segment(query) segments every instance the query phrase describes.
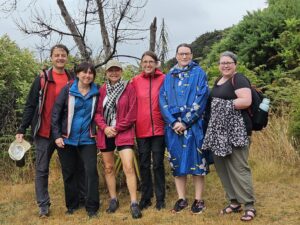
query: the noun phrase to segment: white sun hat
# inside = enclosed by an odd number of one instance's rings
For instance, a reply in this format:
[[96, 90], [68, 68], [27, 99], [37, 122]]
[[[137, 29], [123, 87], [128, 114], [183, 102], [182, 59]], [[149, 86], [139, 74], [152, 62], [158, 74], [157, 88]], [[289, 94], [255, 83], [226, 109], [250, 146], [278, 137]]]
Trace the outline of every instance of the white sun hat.
[[28, 142], [23, 139], [23, 141], [21, 142], [19, 142], [16, 140], [13, 142], [11, 144], [8, 151], [9, 155], [12, 160], [18, 161], [22, 159], [27, 151], [29, 150], [31, 146], [29, 142]]

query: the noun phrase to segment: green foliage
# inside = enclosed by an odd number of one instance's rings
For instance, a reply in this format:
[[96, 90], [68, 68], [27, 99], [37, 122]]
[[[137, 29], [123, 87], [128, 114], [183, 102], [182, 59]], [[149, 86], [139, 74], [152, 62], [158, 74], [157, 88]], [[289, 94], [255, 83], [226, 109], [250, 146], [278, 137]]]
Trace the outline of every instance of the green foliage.
[[1, 106], [0, 113], [0, 136], [7, 134], [14, 133], [18, 124], [18, 118], [20, 118], [20, 113], [25, 102], [28, 91], [33, 80], [38, 67], [38, 65], [35, 61], [32, 53], [25, 49], [21, 49], [12, 41], [6, 36], [0, 37], [0, 102]]
[[212, 45], [220, 41], [224, 36], [224, 35], [228, 29], [226, 29], [222, 31], [216, 30], [212, 32], [208, 32], [200, 36], [193, 42], [191, 44], [193, 52], [193, 55], [194, 59], [200, 60], [206, 56], [211, 50]]
[[299, 152], [300, 152], [300, 94], [299, 90], [300, 86], [300, 82], [298, 85], [298, 91], [296, 91], [295, 96], [292, 103], [292, 107], [290, 123], [289, 130], [290, 137], [292, 141], [292, 142]]
[[[238, 71], [248, 77], [252, 85], [262, 88], [263, 84], [264, 84], [263, 81], [258, 78], [253, 71], [249, 70], [246, 66], [242, 64], [238, 64], [237, 69]], [[217, 63], [215, 63], [209, 67], [206, 67], [205, 64], [201, 65], [204, 70], [206, 71], [209, 82], [209, 86], [212, 87], [215, 81], [220, 75], [220, 74]]]

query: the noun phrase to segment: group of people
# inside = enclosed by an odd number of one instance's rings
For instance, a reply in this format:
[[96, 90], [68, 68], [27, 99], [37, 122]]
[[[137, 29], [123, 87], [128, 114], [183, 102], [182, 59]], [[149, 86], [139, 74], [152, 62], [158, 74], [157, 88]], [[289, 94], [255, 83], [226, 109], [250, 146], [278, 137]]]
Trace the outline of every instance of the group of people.
[[[72, 214], [78, 209], [84, 206], [89, 217], [95, 217], [99, 210], [99, 178], [97, 168], [97, 153], [102, 155], [105, 179], [110, 198], [106, 212], [113, 213], [120, 207], [116, 189], [115, 160], [115, 150], [120, 157], [130, 197], [130, 211], [133, 218], [142, 218], [142, 210], [151, 206], [154, 193], [156, 200], [155, 209], [160, 210], [166, 207], [164, 155], [166, 147], [169, 161], [173, 174], [178, 198], [172, 209], [172, 213], [178, 213], [187, 208], [189, 203], [186, 197], [187, 176], [192, 174], [194, 186], [194, 200], [190, 209], [193, 214], [200, 214], [206, 209], [203, 197], [205, 175], [209, 174], [208, 151], [212, 151], [216, 169], [225, 190], [229, 203], [220, 214], [228, 214], [242, 211], [241, 203], [246, 207], [241, 220], [248, 221], [255, 217], [254, 199], [251, 172], [247, 162], [250, 142], [251, 128], [247, 109], [251, 103], [250, 85], [244, 75], [236, 73], [237, 56], [231, 52], [222, 53], [219, 62], [220, 77], [209, 92], [206, 73], [193, 59], [192, 47], [187, 44], [180, 44], [176, 50], [177, 63], [165, 76], [159, 68], [159, 60], [155, 53], [147, 50], [141, 57], [142, 72], [129, 81], [122, 80], [122, 65], [116, 60], [109, 60], [105, 67], [106, 81], [101, 87], [94, 83], [96, 72], [93, 64], [86, 62], [79, 64], [75, 69], [75, 77], [65, 69], [69, 52], [66, 46], [58, 44], [51, 48], [50, 55], [53, 67], [37, 77], [33, 83], [27, 99], [20, 128], [17, 132], [16, 139], [21, 143], [27, 128], [31, 125], [36, 151], [35, 188], [40, 217], [49, 217], [50, 200], [48, 189], [49, 165], [52, 154], [57, 148], [62, 171], [65, 192], [66, 214]], [[136, 139], [141, 179], [141, 198], [138, 202], [137, 181], [134, 164], [134, 151]], [[235, 75], [234, 86], [231, 81]]]

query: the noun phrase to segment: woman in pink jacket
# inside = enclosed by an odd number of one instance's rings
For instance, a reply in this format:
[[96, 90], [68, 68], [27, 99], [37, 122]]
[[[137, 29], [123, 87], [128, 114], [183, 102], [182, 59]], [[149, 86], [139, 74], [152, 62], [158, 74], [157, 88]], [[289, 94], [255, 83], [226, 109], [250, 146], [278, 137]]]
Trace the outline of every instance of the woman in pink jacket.
[[100, 95], [95, 116], [95, 121], [98, 127], [97, 140], [97, 146], [100, 150], [103, 157], [106, 183], [108, 188], [111, 200], [106, 211], [108, 213], [114, 213], [120, 205], [116, 194], [116, 183], [114, 171], [114, 151], [116, 148], [120, 156], [126, 178], [127, 185], [130, 195], [131, 200], [130, 209], [133, 218], [138, 218], [142, 217], [141, 211], [138, 205], [137, 198], [137, 183], [134, 165], [134, 154], [133, 150], [135, 133], [134, 126], [136, 119], [136, 94], [132, 84], [122, 80], [122, 66], [117, 60], [110, 60], [106, 66], [106, 71], [107, 81], [100, 89]]
[[[164, 136], [164, 123], [159, 106], [159, 94], [160, 88], [164, 80], [165, 75], [157, 68], [158, 64], [158, 58], [154, 52], [147, 51], [142, 55], [141, 66], [143, 70], [142, 73], [134, 77], [132, 82], [136, 91], [137, 97], [137, 110], [136, 133], [140, 166], [141, 179], [142, 181], [141, 186], [142, 196], [139, 205], [142, 210], [152, 205], [151, 200], [153, 196], [153, 191], [155, 192], [156, 202], [155, 208], [158, 210], [165, 208], [165, 181], [164, 158], [165, 147]], [[152, 172], [153, 170], [154, 182], [152, 180]], [[151, 170], [151, 163], [152, 165], [152, 171]]]

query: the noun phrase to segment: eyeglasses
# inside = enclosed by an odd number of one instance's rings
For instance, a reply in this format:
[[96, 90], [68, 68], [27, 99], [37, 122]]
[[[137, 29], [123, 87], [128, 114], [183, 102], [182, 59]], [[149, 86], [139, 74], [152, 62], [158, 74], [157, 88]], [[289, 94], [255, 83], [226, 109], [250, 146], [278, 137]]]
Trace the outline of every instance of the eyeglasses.
[[235, 62], [218, 62], [220, 63], [218, 64], [223, 66], [228, 65], [235, 64]]
[[178, 55], [182, 57], [185, 56], [189, 56], [193, 53], [177, 53]]
[[142, 61], [142, 64], [155, 64], [155, 61]]

